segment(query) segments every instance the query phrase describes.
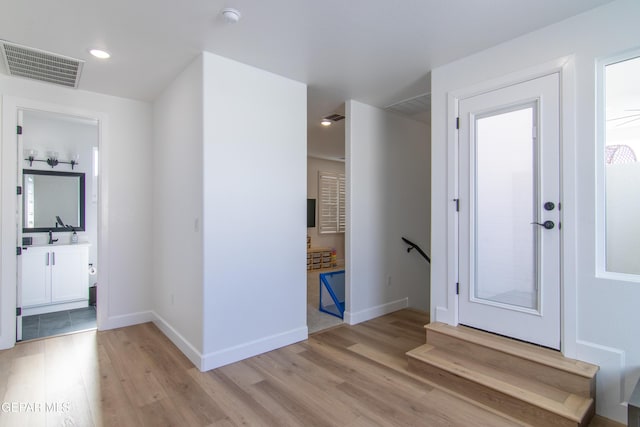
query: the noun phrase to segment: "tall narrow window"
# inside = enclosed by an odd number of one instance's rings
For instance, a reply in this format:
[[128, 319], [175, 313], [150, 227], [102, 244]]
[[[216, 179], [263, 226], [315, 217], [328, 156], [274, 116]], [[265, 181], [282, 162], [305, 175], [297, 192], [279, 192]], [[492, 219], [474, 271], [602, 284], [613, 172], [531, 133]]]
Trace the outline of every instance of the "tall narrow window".
[[537, 114], [537, 104], [528, 104], [506, 111], [493, 111], [475, 117], [475, 236], [476, 248], [474, 293], [476, 298], [534, 309], [538, 308], [538, 282], [537, 274], [539, 243], [537, 236], [541, 231], [530, 225], [538, 216], [538, 154], [537, 138], [533, 136], [535, 132], [535, 118]]
[[640, 163], [638, 162], [640, 154], [640, 78], [640, 57], [635, 57], [606, 65], [604, 69], [605, 95], [605, 142], [604, 146], [605, 194], [605, 214], [606, 270], [610, 272], [632, 274], [640, 274], [640, 216]]
[[319, 219], [319, 234], [338, 233], [344, 233], [346, 221], [345, 212], [345, 175], [341, 173], [329, 171], [319, 171], [319, 209], [318, 207]]

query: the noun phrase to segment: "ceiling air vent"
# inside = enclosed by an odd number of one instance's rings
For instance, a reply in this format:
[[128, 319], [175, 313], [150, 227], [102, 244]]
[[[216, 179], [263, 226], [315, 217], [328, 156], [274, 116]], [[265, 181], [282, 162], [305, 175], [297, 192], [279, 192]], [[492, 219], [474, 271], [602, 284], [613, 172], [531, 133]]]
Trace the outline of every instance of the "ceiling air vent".
[[7, 70], [9, 75], [33, 79], [41, 81], [69, 87], [77, 88], [84, 61], [20, 45], [5, 41], [0, 41], [0, 50]]
[[413, 118], [420, 121], [426, 121], [427, 117], [430, 112], [431, 100], [431, 96], [429, 92], [397, 103], [386, 107], [385, 110]]
[[345, 116], [340, 114], [335, 113], [337, 114], [332, 114], [325, 117], [324, 118], [324, 119], [329, 120], [333, 122], [337, 122], [342, 120], [345, 119]]

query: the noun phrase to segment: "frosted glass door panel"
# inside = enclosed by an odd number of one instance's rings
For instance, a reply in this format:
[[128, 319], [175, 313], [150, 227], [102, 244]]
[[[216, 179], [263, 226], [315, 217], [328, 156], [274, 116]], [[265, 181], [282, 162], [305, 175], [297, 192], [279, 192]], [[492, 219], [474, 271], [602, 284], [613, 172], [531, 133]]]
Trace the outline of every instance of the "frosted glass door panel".
[[640, 56], [605, 66], [606, 122], [604, 163], [605, 179], [605, 194], [606, 270], [609, 272], [640, 275], [640, 214], [640, 199], [638, 190], [640, 186], [640, 104], [640, 82], [638, 78], [640, 71]]
[[536, 218], [536, 208], [537, 193], [535, 180], [537, 159], [534, 133], [535, 104], [530, 104], [514, 110], [477, 116], [475, 122], [475, 167], [476, 171], [475, 188], [476, 272], [473, 296], [478, 299], [533, 309], [538, 309], [537, 280], [537, 228], [530, 223]]

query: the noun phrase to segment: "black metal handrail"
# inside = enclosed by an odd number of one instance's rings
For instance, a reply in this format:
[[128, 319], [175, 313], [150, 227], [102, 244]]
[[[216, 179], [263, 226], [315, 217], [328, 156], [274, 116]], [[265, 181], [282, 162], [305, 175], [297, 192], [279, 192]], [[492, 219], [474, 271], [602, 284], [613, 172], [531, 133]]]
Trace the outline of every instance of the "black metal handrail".
[[418, 253], [424, 257], [426, 261], [430, 263], [431, 261], [429, 256], [416, 244], [409, 240], [404, 237], [401, 237], [403, 241], [411, 247], [407, 248], [407, 252], [411, 252], [411, 250], [416, 249]]

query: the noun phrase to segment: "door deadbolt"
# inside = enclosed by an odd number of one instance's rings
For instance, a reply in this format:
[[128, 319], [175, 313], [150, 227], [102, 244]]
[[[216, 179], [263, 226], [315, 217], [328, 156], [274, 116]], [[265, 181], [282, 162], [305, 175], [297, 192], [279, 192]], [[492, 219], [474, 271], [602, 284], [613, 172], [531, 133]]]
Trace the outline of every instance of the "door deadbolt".
[[554, 228], [555, 227], [555, 223], [553, 221], [549, 220], [548, 220], [543, 223], [535, 222], [530, 223], [533, 224], [541, 226], [548, 230], [550, 230]]
[[551, 211], [555, 208], [555, 204], [552, 202], [545, 202], [543, 206], [546, 211]]

